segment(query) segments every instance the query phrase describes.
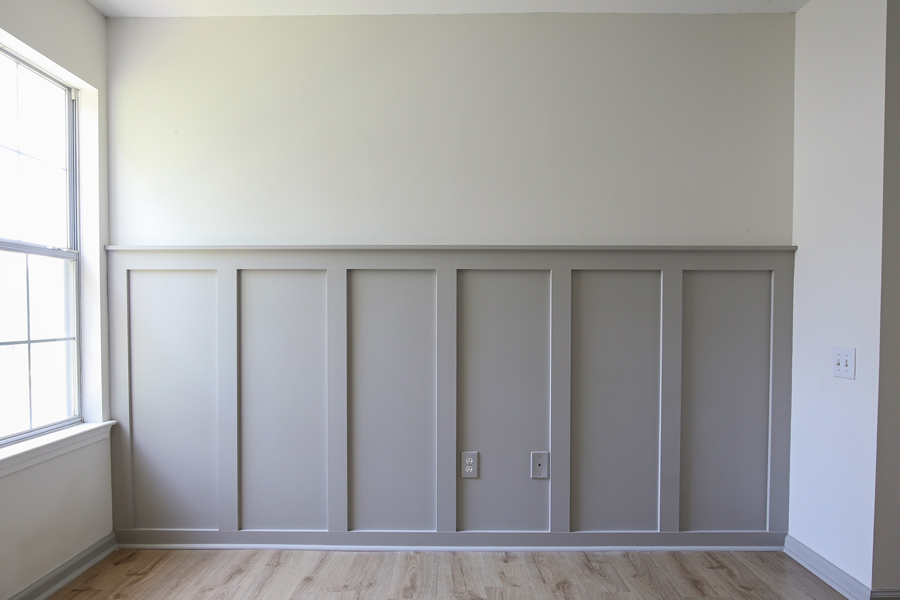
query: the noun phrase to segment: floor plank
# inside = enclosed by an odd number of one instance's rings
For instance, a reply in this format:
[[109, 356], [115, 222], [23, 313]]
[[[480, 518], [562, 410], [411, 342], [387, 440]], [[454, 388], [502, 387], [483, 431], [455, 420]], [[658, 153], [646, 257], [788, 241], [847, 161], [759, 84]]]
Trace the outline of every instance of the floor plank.
[[576, 581], [574, 571], [565, 554], [553, 552], [532, 552], [525, 555], [526, 565], [531, 576], [531, 582], [537, 600], [580, 600], [585, 597], [583, 591]]
[[576, 582], [581, 588], [584, 595], [592, 598], [605, 593], [623, 593], [631, 591], [618, 569], [614, 566], [611, 553], [593, 552], [565, 553], [572, 568]]
[[513, 587], [531, 588], [531, 581], [525, 565], [525, 552], [483, 552], [483, 560], [485, 585], [493, 588]]
[[51, 596], [51, 600], [500, 600], [840, 600], [842, 596], [783, 553], [755, 552], [356, 552], [250, 549], [242, 550], [118, 550]]
[[458, 600], [485, 600], [486, 596], [484, 577], [484, 571], [483, 558], [480, 552], [449, 552], [441, 554], [441, 559], [445, 567], [441, 569], [442, 578], [440, 586], [441, 590], [452, 590], [454, 598]]
[[651, 559], [651, 553], [633, 552], [624, 553], [608, 553], [619, 574], [625, 581], [627, 585], [639, 600], [665, 600], [680, 597], [674, 586], [666, 575]]

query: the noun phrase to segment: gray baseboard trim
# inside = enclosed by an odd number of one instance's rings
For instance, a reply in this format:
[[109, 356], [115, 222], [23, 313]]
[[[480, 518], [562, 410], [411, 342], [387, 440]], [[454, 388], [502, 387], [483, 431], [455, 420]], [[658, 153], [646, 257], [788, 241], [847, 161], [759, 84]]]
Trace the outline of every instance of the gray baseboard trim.
[[506, 532], [502, 531], [434, 532], [367, 531], [340, 532], [251, 530], [231, 531], [156, 529], [121, 529], [115, 531], [119, 545], [123, 547], [276, 547], [336, 549], [474, 548], [532, 549], [537, 548], [657, 550], [714, 549], [772, 550], [783, 548], [786, 533], [782, 532], [613, 532]]
[[869, 600], [876, 597], [869, 588], [817, 553], [788, 534], [785, 540], [784, 552], [837, 591], [851, 600]]
[[83, 550], [47, 574], [12, 596], [9, 600], [43, 600], [51, 595], [78, 576], [117, 549], [115, 534], [111, 532], [87, 548]]
[[871, 600], [900, 600], [900, 590], [873, 590], [870, 596]]

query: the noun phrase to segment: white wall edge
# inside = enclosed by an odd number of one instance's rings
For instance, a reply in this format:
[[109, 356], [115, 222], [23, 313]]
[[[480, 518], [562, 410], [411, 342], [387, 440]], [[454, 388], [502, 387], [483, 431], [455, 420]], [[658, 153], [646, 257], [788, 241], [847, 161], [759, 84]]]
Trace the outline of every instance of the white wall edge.
[[789, 535], [785, 539], [784, 552], [844, 596], [851, 600], [870, 600], [870, 598], [889, 598], [893, 596], [875, 596], [870, 588], [860, 582], [810, 548]]
[[9, 600], [44, 600], [103, 559], [117, 549], [115, 535], [111, 532], [102, 538], [19, 592], [13, 595]]
[[109, 438], [110, 428], [117, 422], [113, 420], [100, 423], [84, 423], [70, 427], [8, 446], [0, 449], [0, 478], [34, 465], [96, 442]]

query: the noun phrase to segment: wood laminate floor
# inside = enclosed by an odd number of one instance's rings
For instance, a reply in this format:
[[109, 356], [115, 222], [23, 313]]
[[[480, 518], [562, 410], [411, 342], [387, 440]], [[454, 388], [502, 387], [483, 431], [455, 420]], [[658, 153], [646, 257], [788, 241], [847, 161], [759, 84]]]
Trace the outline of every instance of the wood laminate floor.
[[52, 596], [52, 600], [138, 599], [145, 600], [349, 600], [353, 599], [490, 600], [678, 600], [682, 599], [843, 600], [842, 596], [783, 553], [764, 552], [351, 552], [283, 550], [118, 550]]

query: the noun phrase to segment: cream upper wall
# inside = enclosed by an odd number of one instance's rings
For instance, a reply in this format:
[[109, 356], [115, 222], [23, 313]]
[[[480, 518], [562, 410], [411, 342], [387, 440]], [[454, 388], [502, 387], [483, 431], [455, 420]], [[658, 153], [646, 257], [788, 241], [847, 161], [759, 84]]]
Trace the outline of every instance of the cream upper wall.
[[84, 0], [0, 0], [0, 28], [23, 42], [43, 55], [97, 88], [104, 89], [106, 81], [106, 18]]
[[691, 16], [571, 15], [510, 15], [168, 19], [114, 19], [109, 22], [111, 185], [111, 244], [791, 244], [794, 15]]
[[[884, 155], [886, 0], [813, 0], [797, 13], [796, 39], [794, 241], [797, 246], [794, 281], [792, 426], [790, 535], [867, 586], [872, 584], [873, 538], [876, 470], [876, 436], [878, 416]], [[857, 349], [856, 380], [833, 378], [830, 363], [833, 346], [849, 346]]]

